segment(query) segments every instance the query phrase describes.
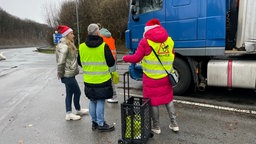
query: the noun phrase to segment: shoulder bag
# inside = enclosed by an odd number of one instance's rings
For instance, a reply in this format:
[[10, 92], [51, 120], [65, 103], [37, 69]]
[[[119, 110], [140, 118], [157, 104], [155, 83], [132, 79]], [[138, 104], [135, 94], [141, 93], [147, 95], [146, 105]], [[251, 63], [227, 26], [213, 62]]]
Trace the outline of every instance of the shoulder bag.
[[161, 61], [153, 48], [150, 46], [158, 60], [166, 72], [170, 81], [171, 85], [173, 86], [177, 84], [178, 80], [177, 81], [177, 76], [175, 74], [169, 73], [167, 71], [164, 67]]

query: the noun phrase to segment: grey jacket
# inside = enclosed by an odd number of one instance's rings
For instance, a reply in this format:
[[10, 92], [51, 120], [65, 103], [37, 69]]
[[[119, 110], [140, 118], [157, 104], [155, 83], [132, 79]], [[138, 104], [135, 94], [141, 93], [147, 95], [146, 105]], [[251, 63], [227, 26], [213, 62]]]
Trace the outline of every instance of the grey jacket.
[[57, 73], [60, 78], [65, 77], [73, 77], [79, 73], [78, 65], [77, 60], [77, 49], [73, 43], [69, 40], [65, 38], [61, 38], [59, 42], [56, 47], [56, 55], [57, 69]]

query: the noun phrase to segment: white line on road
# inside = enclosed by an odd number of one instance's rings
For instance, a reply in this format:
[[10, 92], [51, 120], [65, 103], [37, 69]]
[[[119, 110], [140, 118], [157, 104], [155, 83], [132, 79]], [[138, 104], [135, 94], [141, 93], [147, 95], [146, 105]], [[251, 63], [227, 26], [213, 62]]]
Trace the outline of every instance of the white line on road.
[[256, 114], [256, 111], [245, 109], [241, 109], [229, 107], [219, 106], [210, 104], [206, 104], [202, 103], [192, 102], [180, 100], [174, 100], [174, 102], [185, 104], [198, 106], [203, 107], [211, 108], [216, 109], [229, 111], [236, 112], [251, 114]]
[[[216, 109], [228, 111], [243, 113], [252, 114], [256, 115], [256, 111], [252, 110], [245, 109], [241, 109], [229, 107], [219, 106], [217, 105], [207, 104], [195, 102], [186, 101], [182, 100], [174, 100], [174, 102], [184, 104], [198, 106], [203, 107]], [[142, 95], [134, 94], [130, 94], [131, 96], [135, 96], [142, 97]], [[122, 94], [123, 96], [123, 93], [119, 93]]]

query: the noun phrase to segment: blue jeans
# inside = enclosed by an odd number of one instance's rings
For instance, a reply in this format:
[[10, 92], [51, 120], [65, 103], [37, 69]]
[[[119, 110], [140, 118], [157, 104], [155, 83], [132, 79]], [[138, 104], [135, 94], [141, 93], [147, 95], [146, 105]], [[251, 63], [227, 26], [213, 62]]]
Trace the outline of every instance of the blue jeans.
[[90, 100], [89, 107], [89, 111], [92, 121], [97, 123], [99, 126], [103, 126], [104, 122], [104, 111], [105, 99], [101, 99], [99, 100], [93, 100], [95, 101]]
[[64, 83], [66, 88], [66, 96], [65, 101], [66, 109], [66, 113], [71, 113], [72, 111], [72, 98], [74, 94], [74, 100], [73, 98], [74, 105], [76, 110], [80, 110], [80, 98], [81, 92], [78, 84], [75, 78], [76, 77], [65, 77], [61, 78], [62, 83]]

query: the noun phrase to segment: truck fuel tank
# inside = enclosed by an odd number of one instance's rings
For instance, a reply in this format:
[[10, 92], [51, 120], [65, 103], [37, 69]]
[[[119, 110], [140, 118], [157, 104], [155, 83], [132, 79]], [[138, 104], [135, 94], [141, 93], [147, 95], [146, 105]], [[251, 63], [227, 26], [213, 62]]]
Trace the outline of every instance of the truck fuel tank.
[[244, 88], [255, 89], [256, 77], [256, 60], [210, 60], [207, 66], [207, 85], [210, 86], [217, 86], [233, 88]]

